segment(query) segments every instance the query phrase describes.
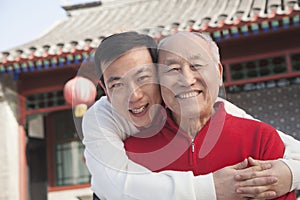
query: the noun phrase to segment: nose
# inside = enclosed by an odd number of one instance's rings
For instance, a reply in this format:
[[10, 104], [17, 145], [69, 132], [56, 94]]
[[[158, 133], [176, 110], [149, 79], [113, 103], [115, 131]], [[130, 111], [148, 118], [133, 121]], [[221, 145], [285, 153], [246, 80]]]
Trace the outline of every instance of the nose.
[[129, 94], [128, 93], [129, 97], [129, 102], [132, 103], [139, 101], [141, 98], [142, 100], [143, 94], [143, 93], [142, 89], [138, 86], [134, 85], [136, 84], [131, 84], [129, 87], [129, 92], [128, 90]]
[[188, 86], [194, 85], [196, 82], [196, 78], [195, 76], [197, 72], [193, 71], [188, 67], [187, 67], [183, 70], [182, 75], [184, 76], [181, 78], [185, 80], [182, 80], [183, 83]]

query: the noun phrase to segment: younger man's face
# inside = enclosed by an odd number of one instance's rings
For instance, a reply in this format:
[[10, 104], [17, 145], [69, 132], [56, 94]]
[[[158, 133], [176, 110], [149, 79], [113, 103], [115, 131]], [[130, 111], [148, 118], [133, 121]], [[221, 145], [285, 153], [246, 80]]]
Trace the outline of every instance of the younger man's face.
[[145, 47], [138, 47], [140, 48], [135, 48], [129, 51], [115, 60], [103, 69], [103, 75], [105, 84], [106, 92], [115, 110], [125, 118], [129, 120], [139, 127], [146, 127], [150, 125], [155, 114], [156, 114], [158, 106], [153, 106], [161, 103], [161, 97], [156, 72], [156, 70], [149, 52]]

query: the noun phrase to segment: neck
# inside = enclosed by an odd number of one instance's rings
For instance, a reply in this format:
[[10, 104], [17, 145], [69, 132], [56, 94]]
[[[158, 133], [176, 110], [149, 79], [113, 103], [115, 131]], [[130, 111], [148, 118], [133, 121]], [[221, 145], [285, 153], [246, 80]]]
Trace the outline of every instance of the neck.
[[214, 112], [215, 111], [211, 112], [207, 115], [203, 116], [205, 115], [190, 118], [182, 117], [179, 116], [179, 117], [174, 116], [173, 118], [174, 120], [183, 131], [187, 133], [193, 138], [198, 134], [198, 133], [205, 125], [209, 120]]

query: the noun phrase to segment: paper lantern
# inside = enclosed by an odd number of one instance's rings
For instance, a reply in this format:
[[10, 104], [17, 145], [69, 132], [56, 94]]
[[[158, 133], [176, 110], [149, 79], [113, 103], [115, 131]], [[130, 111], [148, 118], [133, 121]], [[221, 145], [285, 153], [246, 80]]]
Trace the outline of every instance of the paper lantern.
[[65, 100], [75, 108], [74, 113], [76, 117], [82, 117], [83, 115], [86, 111], [89, 105], [93, 104], [95, 100], [97, 92], [96, 87], [92, 81], [86, 78], [79, 76], [77, 76], [67, 82], [64, 87], [64, 94]]

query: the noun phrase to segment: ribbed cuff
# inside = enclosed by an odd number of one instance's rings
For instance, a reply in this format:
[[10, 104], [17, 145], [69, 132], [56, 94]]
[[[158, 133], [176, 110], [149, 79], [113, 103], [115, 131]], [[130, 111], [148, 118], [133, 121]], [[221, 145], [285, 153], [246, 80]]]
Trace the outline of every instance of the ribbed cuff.
[[207, 199], [212, 200], [216, 200], [216, 195], [215, 188], [214, 184], [213, 175], [214, 174], [210, 173], [206, 175], [204, 175], [196, 176], [194, 180], [195, 195], [197, 200], [202, 200]]
[[292, 173], [292, 185], [290, 191], [292, 191], [296, 189], [300, 189], [300, 162], [299, 160], [283, 159], [279, 159], [281, 160], [289, 167]]

